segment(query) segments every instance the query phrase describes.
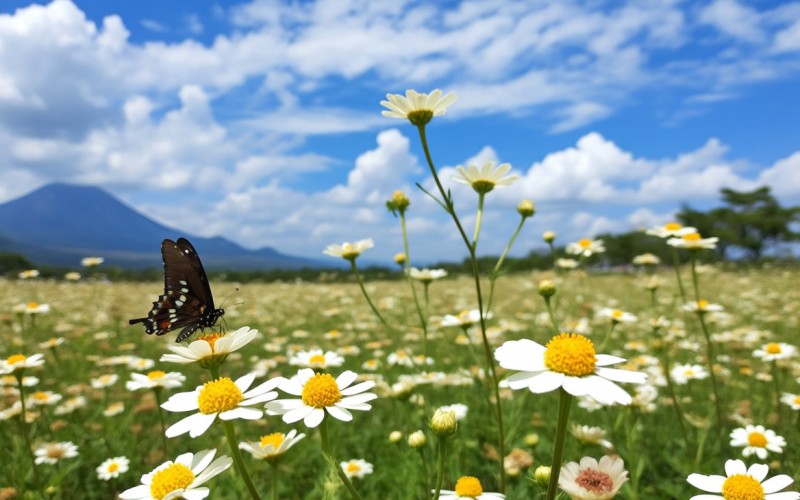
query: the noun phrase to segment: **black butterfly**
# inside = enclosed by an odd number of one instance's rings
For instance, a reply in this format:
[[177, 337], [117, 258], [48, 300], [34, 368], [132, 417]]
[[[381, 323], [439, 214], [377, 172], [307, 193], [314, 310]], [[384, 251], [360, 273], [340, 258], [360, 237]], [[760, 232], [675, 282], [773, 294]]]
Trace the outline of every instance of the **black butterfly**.
[[175, 242], [166, 238], [162, 243], [161, 249], [164, 266], [164, 293], [154, 302], [151, 310], [146, 318], [130, 319], [129, 324], [144, 323], [146, 333], [150, 334], [163, 335], [173, 330], [182, 328], [175, 341], [180, 342], [191, 336], [197, 329], [213, 327], [219, 318], [224, 315], [224, 309], [215, 309], [208, 280], [201, 262], [192, 244], [186, 238], [180, 238]]

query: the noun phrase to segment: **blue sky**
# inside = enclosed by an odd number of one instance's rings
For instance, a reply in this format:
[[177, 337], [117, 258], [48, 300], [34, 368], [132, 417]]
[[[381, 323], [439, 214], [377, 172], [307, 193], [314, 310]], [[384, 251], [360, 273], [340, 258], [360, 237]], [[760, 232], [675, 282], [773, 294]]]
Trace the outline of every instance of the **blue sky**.
[[318, 257], [327, 244], [373, 237], [372, 260], [387, 260], [402, 247], [397, 222], [383, 208], [392, 191], [402, 188], [413, 200], [408, 219], [413, 258], [420, 262], [460, 259], [465, 252], [447, 217], [413, 185], [430, 183], [415, 130], [405, 122], [382, 117], [379, 102], [389, 92], [444, 90], [458, 94], [458, 100], [428, 127], [432, 150], [443, 179], [450, 185], [468, 227], [474, 222], [475, 193], [451, 181], [455, 165], [509, 162], [521, 180], [488, 195], [480, 253], [500, 253], [516, 224], [516, 203], [526, 198], [538, 205], [513, 253], [519, 255], [541, 245], [540, 233], [553, 229], [561, 244], [606, 231], [622, 231], [669, 222], [682, 202], [700, 208], [717, 205], [719, 188], [750, 189], [767, 183], [784, 204], [800, 204], [800, 2], [713, 0], [423, 2], [407, 1], [199, 2], [187, 0], [122, 2], [62, 0], [36, 3], [8, 0], [0, 3], [0, 93], [0, 202], [12, 199], [52, 181], [100, 185], [154, 219], [192, 235], [222, 235], [251, 248], [270, 246], [287, 253]]

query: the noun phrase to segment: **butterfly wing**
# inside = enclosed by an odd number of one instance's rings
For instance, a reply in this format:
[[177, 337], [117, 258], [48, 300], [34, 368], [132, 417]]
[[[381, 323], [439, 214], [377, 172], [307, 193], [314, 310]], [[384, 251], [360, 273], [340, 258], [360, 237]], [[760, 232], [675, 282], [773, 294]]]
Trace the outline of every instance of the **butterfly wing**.
[[197, 329], [211, 327], [224, 312], [222, 309], [215, 309], [208, 279], [197, 253], [189, 241], [181, 237], [177, 242], [167, 239], [162, 242], [162, 256], [164, 264], [164, 293], [154, 302], [151, 310], [146, 318], [131, 319], [129, 324], [144, 323], [146, 333], [150, 334], [163, 335], [173, 330], [183, 328], [175, 341], [180, 342], [194, 333]]

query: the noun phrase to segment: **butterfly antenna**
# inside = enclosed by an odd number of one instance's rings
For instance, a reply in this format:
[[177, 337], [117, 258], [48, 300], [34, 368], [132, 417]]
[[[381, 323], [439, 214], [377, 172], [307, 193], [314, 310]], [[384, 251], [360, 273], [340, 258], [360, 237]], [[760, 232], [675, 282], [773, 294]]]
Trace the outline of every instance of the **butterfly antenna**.
[[[236, 287], [233, 292], [229, 293], [221, 302], [219, 307], [222, 307], [229, 298], [233, 295], [239, 292], [239, 288], [237, 287]], [[234, 306], [244, 304], [244, 300], [243, 301], [232, 304], [232, 306]]]

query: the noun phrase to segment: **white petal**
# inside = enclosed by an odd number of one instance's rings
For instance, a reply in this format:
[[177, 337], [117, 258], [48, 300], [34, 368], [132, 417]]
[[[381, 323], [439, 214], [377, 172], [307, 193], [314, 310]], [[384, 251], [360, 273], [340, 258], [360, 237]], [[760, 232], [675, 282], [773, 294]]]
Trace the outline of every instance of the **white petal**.
[[255, 420], [260, 419], [263, 415], [263, 410], [244, 407], [237, 407], [237, 408], [220, 413], [219, 418], [227, 421], [236, 419]]
[[514, 390], [528, 388], [531, 380], [543, 372], [534, 372], [522, 371], [524, 372], [519, 372], [512, 375], [507, 378], [506, 381], [509, 387]]
[[598, 367], [595, 372], [598, 376], [617, 382], [637, 383], [642, 384], [647, 381], [647, 374], [635, 371]]
[[545, 369], [544, 362], [544, 355], [546, 348], [531, 340], [524, 339], [513, 341], [508, 341], [495, 350], [494, 355], [500, 366], [507, 369], [525, 371], [539, 371]]
[[611, 355], [603, 354], [598, 354], [595, 356], [596, 360], [596, 366], [606, 366], [625, 362], [626, 360], [623, 358]]
[[316, 408], [303, 405], [303, 406], [293, 409], [287, 412], [283, 416], [283, 421], [290, 424], [306, 418], [310, 414], [314, 412]]
[[312, 411], [303, 419], [306, 426], [310, 428], [315, 428], [321, 423], [325, 416], [324, 410], [316, 408], [312, 408]]
[[693, 486], [707, 492], [717, 493], [721, 493], [723, 484], [727, 478], [719, 475], [704, 475], [693, 473], [688, 476], [687, 482]]
[[783, 474], [771, 478], [763, 482], [762, 485], [764, 492], [768, 494], [777, 492], [785, 488], [793, 482], [793, 480], [790, 476]]
[[192, 487], [191, 489], [183, 492], [179, 498], [187, 500], [202, 500], [208, 497], [210, 493], [210, 489], [206, 487], [202, 487], [196, 488]]
[[369, 390], [375, 386], [375, 381], [365, 381], [354, 386], [341, 390], [341, 396], [349, 396], [353, 395]]
[[152, 498], [150, 492], [150, 486], [144, 484], [129, 489], [119, 494], [119, 498], [123, 500], [142, 500]]
[[212, 461], [216, 453], [216, 449], [212, 449], [208, 450], [205, 450], [194, 454], [191, 459], [191, 463], [189, 467], [195, 475], [200, 473], [205, 470]]
[[590, 376], [584, 378], [584, 383], [589, 384], [589, 395], [598, 402], [605, 405], [616, 404], [629, 405], [633, 398], [623, 389], [613, 382], [598, 376]]
[[767, 476], [769, 469], [768, 465], [764, 464], [753, 464], [748, 468], [747, 473], [755, 479], [760, 482], [764, 480]]
[[347, 370], [339, 375], [335, 380], [338, 387], [340, 391], [346, 388], [352, 384], [356, 379], [358, 375], [354, 371]]
[[544, 371], [537, 375], [537, 376], [530, 380], [528, 387], [531, 392], [539, 394], [550, 392], [562, 386], [566, 377], [564, 374], [548, 371]]
[[244, 375], [236, 380], [235, 383], [236, 385], [242, 393], [245, 393], [250, 386], [253, 382], [256, 376], [255, 372], [251, 372], [245, 375]]
[[765, 500], [796, 500], [800, 499], [800, 493], [796, 492], [790, 492], [786, 492], [774, 493], [769, 495], [765, 497]]
[[326, 408], [327, 412], [332, 416], [337, 419], [343, 421], [348, 422], [352, 420], [353, 418], [352, 414], [347, 410], [338, 406], [330, 406]]
[[166, 402], [162, 403], [161, 408], [173, 412], [195, 411], [199, 409], [198, 400], [199, 392], [193, 391], [191, 392], [185, 392], [172, 395]]
[[353, 407], [350, 405], [362, 405], [362, 404], [372, 400], [377, 399], [378, 395], [371, 393], [364, 393], [360, 394], [346, 397], [336, 403], [336, 405], [348, 408]]

